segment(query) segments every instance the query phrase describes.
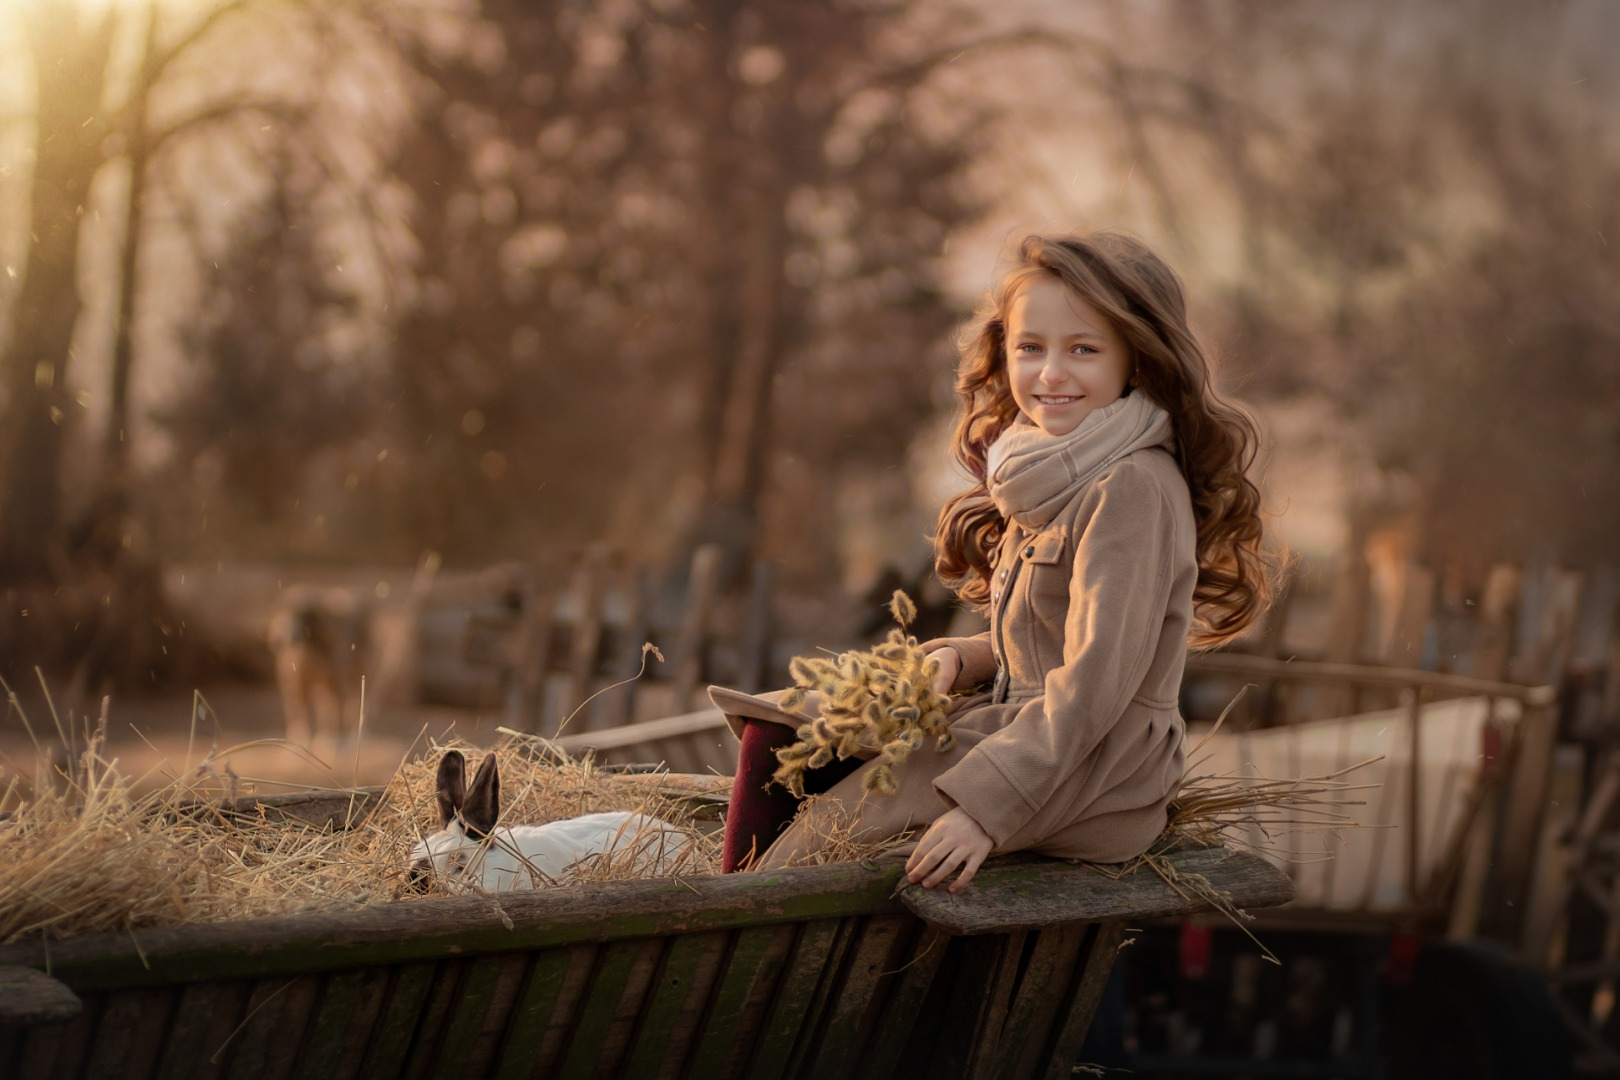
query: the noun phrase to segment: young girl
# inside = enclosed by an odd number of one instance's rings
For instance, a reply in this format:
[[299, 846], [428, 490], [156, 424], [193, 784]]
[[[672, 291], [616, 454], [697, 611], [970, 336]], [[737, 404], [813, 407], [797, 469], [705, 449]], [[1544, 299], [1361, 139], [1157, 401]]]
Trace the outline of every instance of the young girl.
[[1027, 237], [1017, 264], [990, 293], [962, 337], [956, 457], [979, 483], [944, 506], [934, 542], [937, 572], [963, 600], [987, 611], [991, 629], [974, 637], [935, 639], [923, 647], [941, 665], [937, 687], [963, 693], [949, 716], [955, 747], [940, 753], [929, 742], [894, 769], [897, 795], [866, 794], [861, 761], [836, 762], [810, 774], [806, 791], [826, 794], [796, 819], [797, 799], [770, 781], [778, 749], [815, 710], [814, 697], [796, 714], [776, 708], [777, 695], [750, 696], [715, 687], [709, 692], [743, 742], [726, 830], [725, 869], [778, 867], [809, 852], [835, 821], [869, 840], [926, 828], [907, 864], [908, 880], [931, 888], [954, 874], [953, 893], [966, 886], [988, 854], [1024, 850], [1100, 862], [1121, 862], [1143, 852], [1160, 833], [1184, 772], [1184, 726], [1176, 703], [1187, 647], [1219, 644], [1247, 628], [1267, 602], [1258, 489], [1245, 475], [1258, 443], [1250, 418], [1215, 394], [1205, 353], [1188, 329], [1183, 293], [1176, 275], [1138, 240], [1103, 232], [1074, 238]]

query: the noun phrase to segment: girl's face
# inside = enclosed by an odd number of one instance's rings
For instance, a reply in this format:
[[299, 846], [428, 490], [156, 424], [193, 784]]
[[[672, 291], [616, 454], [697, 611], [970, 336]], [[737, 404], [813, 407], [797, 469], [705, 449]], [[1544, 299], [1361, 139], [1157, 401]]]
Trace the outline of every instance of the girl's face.
[[1043, 274], [1022, 285], [1009, 305], [1006, 328], [1008, 374], [1013, 397], [1022, 413], [1048, 435], [1059, 436], [1071, 433], [1089, 413], [1117, 401], [1124, 392], [1130, 372], [1129, 348], [1107, 318], [1096, 308], [1057, 279]]

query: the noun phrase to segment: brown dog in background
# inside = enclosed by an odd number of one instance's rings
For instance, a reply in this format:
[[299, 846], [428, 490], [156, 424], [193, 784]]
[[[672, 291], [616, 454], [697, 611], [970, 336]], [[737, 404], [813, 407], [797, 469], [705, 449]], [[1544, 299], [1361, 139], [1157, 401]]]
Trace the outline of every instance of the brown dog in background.
[[352, 589], [344, 587], [320, 588], [302, 585], [285, 589], [269, 620], [268, 643], [275, 658], [277, 679], [286, 719], [286, 738], [297, 745], [310, 746], [312, 734], [324, 744], [334, 747], [344, 739], [345, 717], [354, 717], [356, 728], [360, 722], [361, 680], [369, 644], [369, 608]]

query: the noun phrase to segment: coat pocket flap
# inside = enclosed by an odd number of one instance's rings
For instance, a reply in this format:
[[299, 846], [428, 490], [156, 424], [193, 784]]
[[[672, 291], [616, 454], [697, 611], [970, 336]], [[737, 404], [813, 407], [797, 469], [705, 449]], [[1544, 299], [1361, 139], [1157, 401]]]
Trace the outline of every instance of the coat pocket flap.
[[1041, 564], [1056, 564], [1062, 560], [1066, 541], [1066, 531], [1058, 529], [1042, 533], [1030, 538], [1022, 550], [1023, 559], [1027, 562]]

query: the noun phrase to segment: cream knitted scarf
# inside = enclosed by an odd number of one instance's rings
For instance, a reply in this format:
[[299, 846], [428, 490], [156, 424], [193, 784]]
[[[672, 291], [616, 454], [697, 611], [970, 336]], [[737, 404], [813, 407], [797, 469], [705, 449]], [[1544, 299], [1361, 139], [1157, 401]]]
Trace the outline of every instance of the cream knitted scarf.
[[1173, 432], [1169, 415], [1138, 390], [1086, 415], [1072, 432], [1059, 436], [1048, 435], [1021, 414], [991, 445], [987, 457], [987, 484], [990, 496], [1004, 517], [1028, 528], [1041, 528], [1053, 519], [1072, 496], [1103, 470], [1136, 450], [1161, 445], [1173, 450]]

